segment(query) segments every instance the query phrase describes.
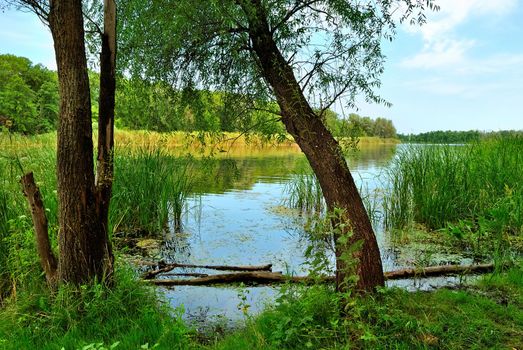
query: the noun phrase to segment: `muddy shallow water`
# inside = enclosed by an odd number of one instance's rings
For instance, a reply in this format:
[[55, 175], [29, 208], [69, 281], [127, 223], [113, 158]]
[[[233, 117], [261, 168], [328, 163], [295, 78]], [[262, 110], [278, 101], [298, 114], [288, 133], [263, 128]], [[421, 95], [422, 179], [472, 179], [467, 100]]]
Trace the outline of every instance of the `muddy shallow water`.
[[[189, 200], [183, 218], [182, 232], [171, 231], [166, 238], [166, 242], [160, 253], [162, 259], [168, 262], [214, 265], [254, 265], [273, 264], [273, 270], [296, 275], [307, 275], [303, 252], [308, 242], [304, 242], [301, 220], [291, 211], [285, 209], [286, 187], [292, 175], [306, 162], [301, 154], [288, 154], [278, 157], [222, 159], [218, 163], [218, 173], [208, 179], [207, 185], [200, 185], [200, 194]], [[255, 314], [273, 302], [278, 292], [278, 287], [206, 287], [181, 286], [172, 288], [159, 288], [174, 307], [183, 306], [185, 320], [200, 323], [214, 320], [233, 324], [244, 319], [246, 309], [249, 315]], [[396, 146], [364, 147], [354, 156], [349, 158], [349, 166], [358, 185], [371, 195], [386, 186], [386, 169], [396, 152]], [[412, 262], [377, 222], [375, 228], [385, 271], [412, 266]], [[410, 289], [429, 289], [437, 286], [460, 283], [458, 279], [445, 277], [420, 280], [401, 280], [388, 284]], [[200, 269], [180, 270], [176, 272], [216, 273]], [[422, 252], [412, 252], [412, 259], [419, 259]]]

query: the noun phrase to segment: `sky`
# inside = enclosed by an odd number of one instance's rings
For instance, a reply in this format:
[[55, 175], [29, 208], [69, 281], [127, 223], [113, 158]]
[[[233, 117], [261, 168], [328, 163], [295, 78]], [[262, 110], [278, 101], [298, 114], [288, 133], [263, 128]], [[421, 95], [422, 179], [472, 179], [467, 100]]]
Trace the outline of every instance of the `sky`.
[[[387, 58], [379, 95], [392, 103], [392, 107], [359, 103], [358, 114], [374, 118], [378, 117], [391, 118], [399, 133], [417, 133], [435, 130], [479, 130], [486, 131], [514, 129], [523, 130], [523, 0], [435, 0], [441, 10], [427, 13], [427, 24], [420, 26], [400, 25], [395, 41], [382, 46]], [[52, 40], [49, 31], [34, 14], [11, 10], [0, 11], [0, 54], [8, 53], [26, 57], [51, 69], [56, 69]], [[336, 108], [338, 112], [349, 113], [339, 104]]]

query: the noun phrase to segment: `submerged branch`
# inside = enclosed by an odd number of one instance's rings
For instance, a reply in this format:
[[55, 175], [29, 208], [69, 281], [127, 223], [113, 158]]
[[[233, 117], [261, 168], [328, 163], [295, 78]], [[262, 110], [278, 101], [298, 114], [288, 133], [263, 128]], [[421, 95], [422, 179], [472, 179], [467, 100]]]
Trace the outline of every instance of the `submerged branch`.
[[[195, 286], [202, 285], [227, 284], [243, 282], [249, 284], [269, 284], [290, 282], [291, 283], [314, 283], [318, 282], [329, 283], [335, 282], [335, 276], [328, 276], [316, 278], [308, 276], [286, 276], [279, 272], [261, 271], [247, 271], [243, 272], [211, 275], [189, 279], [151, 279], [161, 272], [156, 271], [157, 273], [145, 279], [149, 279], [150, 283], [163, 286], [172, 286], [191, 285]], [[459, 274], [487, 273], [494, 271], [494, 264], [482, 264], [480, 265], [456, 265], [434, 266], [418, 269], [404, 269], [395, 271], [385, 272], [384, 275], [385, 280], [395, 280], [411, 278], [415, 277], [420, 278]], [[183, 265], [186, 267], [196, 267], [196, 265]], [[176, 267], [181, 267], [177, 264], [172, 264]], [[205, 267], [208, 268], [216, 268], [214, 267]]]
[[176, 268], [201, 268], [217, 270], [226, 271], [272, 271], [272, 264], [263, 265], [257, 266], [247, 265], [249, 266], [240, 266], [218, 265], [202, 265], [182, 264], [174, 263], [161, 266], [156, 270], [146, 272], [143, 276], [144, 279], [151, 279], [162, 273], [168, 272]]

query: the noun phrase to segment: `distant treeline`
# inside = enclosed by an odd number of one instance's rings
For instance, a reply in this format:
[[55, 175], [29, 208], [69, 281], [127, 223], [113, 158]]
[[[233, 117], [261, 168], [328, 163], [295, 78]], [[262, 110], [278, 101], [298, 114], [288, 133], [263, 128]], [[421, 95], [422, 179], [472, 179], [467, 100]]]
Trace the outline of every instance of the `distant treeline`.
[[445, 131], [434, 131], [417, 134], [397, 134], [398, 138], [403, 142], [412, 143], [429, 143], [452, 144], [468, 143], [478, 141], [483, 138], [487, 137], [498, 136], [522, 135], [523, 131], [508, 130], [492, 132], [485, 132], [476, 130], [462, 131], [454, 131], [449, 130]]
[[[121, 77], [117, 80], [116, 103], [116, 127], [164, 132], [173, 131], [201, 131], [210, 132], [233, 131], [251, 131], [267, 134], [284, 134], [285, 129], [278, 115], [270, 112], [278, 112], [278, 105], [274, 102], [253, 101], [250, 97], [221, 92], [202, 90], [189, 87], [180, 91], [163, 82], [152, 83], [137, 79], [128, 79]], [[0, 56], [0, 127], [9, 127], [12, 131], [28, 134], [44, 133], [56, 129], [59, 109], [58, 86], [56, 72], [47, 69], [41, 65], [33, 65], [29, 59], [8, 54]], [[349, 137], [372, 136], [387, 138], [396, 137], [396, 130], [391, 121], [383, 118], [372, 119], [354, 114], [350, 114], [348, 119], [342, 118], [330, 109], [324, 113], [324, 120], [335, 137]], [[93, 71], [89, 73], [93, 118], [98, 118], [99, 75]]]
[[353, 113], [349, 115], [348, 119], [341, 118], [335, 113], [329, 110], [325, 114], [325, 120], [328, 127], [335, 137], [352, 137], [373, 136], [383, 138], [397, 138], [396, 130], [391, 120], [379, 117], [375, 119], [368, 117], [363, 117]]

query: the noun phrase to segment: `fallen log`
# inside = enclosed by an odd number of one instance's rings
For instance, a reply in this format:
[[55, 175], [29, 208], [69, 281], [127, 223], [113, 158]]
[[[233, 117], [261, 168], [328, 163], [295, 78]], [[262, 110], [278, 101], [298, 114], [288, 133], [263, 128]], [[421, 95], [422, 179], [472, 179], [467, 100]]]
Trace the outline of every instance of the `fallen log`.
[[183, 264], [173, 263], [171, 264], [167, 264], [162, 266], [156, 270], [150, 271], [145, 273], [142, 277], [145, 279], [151, 279], [162, 273], [168, 272], [176, 268], [201, 268], [225, 271], [272, 271], [272, 264], [256, 266], [251, 265], [243, 266], [216, 265], [203, 265]]
[[[190, 279], [151, 279], [149, 282], [156, 285], [167, 286], [176, 286], [189, 285], [196, 286], [220, 284], [241, 283], [254, 284], [269, 284], [290, 282], [293, 283], [311, 283], [318, 282], [330, 283], [335, 281], [335, 276], [327, 276], [320, 278], [313, 278], [309, 276], [287, 276], [277, 272], [257, 271], [249, 271], [245, 272], [211, 275]], [[440, 276], [454, 274], [488, 273], [494, 270], [494, 264], [484, 264], [480, 265], [455, 265], [435, 266], [418, 269], [405, 269], [383, 273], [386, 280], [394, 280], [418, 277], [419, 278]]]
[[189, 279], [160, 279], [148, 280], [155, 285], [172, 286], [191, 285], [195, 286], [202, 285], [225, 284], [234, 283], [246, 283], [253, 284], [251, 283], [262, 284], [283, 283], [289, 281], [293, 282], [302, 281], [306, 281], [310, 279], [308, 276], [302, 277], [294, 277], [286, 276], [280, 273], [261, 271], [251, 271], [247, 272], [243, 272], [211, 275], [204, 277]]
[[430, 277], [454, 274], [461, 274], [484, 273], [490, 272], [494, 270], [494, 264], [481, 264], [477, 265], [452, 265], [432, 266], [419, 269], [411, 268], [383, 273], [386, 280], [391, 280], [404, 279], [416, 277]]
[[189, 277], [205, 277], [209, 276], [209, 274], [201, 273], [166, 273], [161, 276], [170, 276]]

